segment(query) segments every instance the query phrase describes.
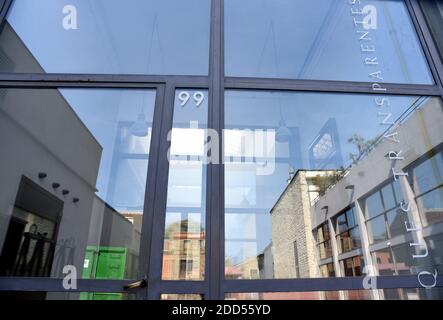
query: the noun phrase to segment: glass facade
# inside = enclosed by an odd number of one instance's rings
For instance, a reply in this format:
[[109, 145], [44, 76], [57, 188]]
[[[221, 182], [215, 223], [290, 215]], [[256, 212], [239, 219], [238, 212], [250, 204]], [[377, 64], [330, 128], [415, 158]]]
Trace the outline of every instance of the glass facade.
[[0, 52], [2, 56], [0, 72], [29, 73], [86, 73], [109, 74], [130, 74], [207, 75], [209, 64], [209, 34], [210, 0], [168, 0], [164, 1], [148, 0], [131, 0], [130, 4], [117, 0], [62, 0], [48, 0], [41, 2], [30, 0], [15, 0], [7, 16], [5, 25], [0, 35]]
[[[0, 299], [111, 300], [292, 299], [311, 300], [443, 300], [443, 110], [442, 11], [440, 1], [392, 0], [313, 1], [231, 0], [138, 0], [8, 1], [0, 2]], [[367, 278], [377, 277], [376, 285], [367, 287]], [[71, 291], [78, 278], [78, 289]]]
[[428, 84], [433, 82], [404, 2], [397, 0], [352, 1], [330, 0], [321, 0], [314, 6], [310, 0], [299, 1], [283, 0], [276, 5], [274, 0], [261, 0], [257, 6], [257, 0], [226, 0], [225, 5], [225, 71], [227, 76], [300, 79], [359, 81], [368, 82], [380, 77], [379, 81], [397, 83], [419, 83]]

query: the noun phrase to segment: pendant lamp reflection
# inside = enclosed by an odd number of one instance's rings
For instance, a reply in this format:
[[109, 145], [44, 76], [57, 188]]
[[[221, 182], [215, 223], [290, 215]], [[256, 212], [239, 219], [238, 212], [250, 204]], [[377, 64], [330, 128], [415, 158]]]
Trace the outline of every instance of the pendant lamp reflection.
[[140, 113], [138, 114], [137, 119], [130, 128], [130, 132], [133, 136], [142, 137], [146, 137], [148, 134], [149, 130], [149, 126], [147, 122], [146, 123], [145, 115], [143, 110], [144, 102], [144, 95], [143, 97], [143, 101], [141, 107]]
[[280, 143], [288, 143], [291, 137], [291, 132], [289, 128], [287, 127], [283, 117], [281, 104], [280, 106], [280, 119], [279, 128], [277, 129], [276, 136], [276, 141]]
[[131, 126], [130, 131], [133, 136], [142, 137], [144, 137], [148, 135], [148, 132], [149, 128], [148, 124], [145, 120], [145, 116], [144, 113], [140, 113], [137, 117], [137, 119], [135, 123]]

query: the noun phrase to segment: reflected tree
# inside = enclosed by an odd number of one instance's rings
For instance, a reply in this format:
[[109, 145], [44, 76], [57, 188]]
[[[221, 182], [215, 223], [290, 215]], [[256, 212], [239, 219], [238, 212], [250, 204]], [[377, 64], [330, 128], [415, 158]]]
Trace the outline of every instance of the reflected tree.
[[350, 160], [354, 163], [360, 159], [366, 151], [368, 151], [377, 141], [379, 137], [378, 136], [373, 139], [366, 140], [366, 139], [361, 136], [357, 134], [354, 134], [347, 140], [349, 144], [354, 144], [357, 148], [358, 152], [356, 153], [350, 153], [349, 156]]

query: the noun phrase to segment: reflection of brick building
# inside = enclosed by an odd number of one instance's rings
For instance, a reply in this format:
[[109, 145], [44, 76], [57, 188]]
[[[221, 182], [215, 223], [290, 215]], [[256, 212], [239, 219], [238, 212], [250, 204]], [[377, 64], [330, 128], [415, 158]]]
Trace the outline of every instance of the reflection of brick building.
[[205, 235], [204, 231], [200, 229], [200, 223], [194, 223], [190, 220], [184, 220], [179, 223], [172, 224], [166, 229], [165, 233], [163, 261], [162, 271], [163, 279], [201, 280], [204, 275], [205, 264], [204, 263], [205, 247], [204, 243]]
[[321, 183], [320, 180], [328, 180], [333, 171], [309, 171], [299, 170], [291, 180], [285, 190], [277, 201], [271, 211], [272, 231], [272, 238], [274, 258], [274, 272], [276, 278], [308, 278], [318, 276], [318, 266], [315, 249], [315, 242], [312, 233], [310, 210], [312, 201], [318, 196]]

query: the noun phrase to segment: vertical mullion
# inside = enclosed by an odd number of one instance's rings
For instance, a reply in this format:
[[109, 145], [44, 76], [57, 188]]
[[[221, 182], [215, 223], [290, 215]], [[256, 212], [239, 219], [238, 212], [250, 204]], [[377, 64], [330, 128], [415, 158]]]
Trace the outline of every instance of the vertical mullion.
[[154, 201], [150, 203], [153, 217], [152, 224], [152, 231], [150, 247], [150, 255], [148, 265], [148, 277], [147, 298], [151, 300], [159, 299], [161, 293], [163, 246], [167, 196], [169, 166], [168, 153], [171, 143], [168, 139], [168, 134], [172, 128], [173, 120], [173, 112], [175, 96], [175, 84], [170, 82], [166, 82], [164, 102], [162, 108], [163, 110], [161, 118], [161, 131], [159, 135], [159, 145], [157, 158], [157, 163], [155, 172], [157, 175], [155, 188], [150, 190], [146, 190], [146, 193], [153, 192]]
[[218, 150], [211, 150], [211, 156], [212, 160], [208, 165], [208, 177], [207, 184], [208, 188], [207, 197], [207, 227], [209, 244], [206, 249], [206, 257], [208, 268], [207, 279], [209, 282], [209, 290], [207, 300], [222, 299], [221, 284], [224, 278], [224, 272], [223, 245], [224, 247], [223, 234], [224, 230], [223, 219], [224, 194], [223, 185], [223, 155], [222, 140], [223, 120], [222, 113], [224, 81], [223, 62], [223, 0], [212, 0], [211, 7], [211, 33], [210, 58], [209, 111], [209, 127], [218, 133], [218, 145], [212, 142], [212, 146], [217, 146]]
[[[155, 196], [154, 192], [148, 192], [156, 189], [156, 182], [159, 157], [160, 138], [162, 126], [163, 107], [165, 91], [165, 85], [157, 86], [151, 138], [149, 156], [148, 170], [145, 191], [144, 203], [141, 234], [139, 252], [139, 263], [138, 278], [143, 279], [148, 279], [149, 271], [149, 265], [151, 248], [152, 234], [154, 231], [153, 225]], [[147, 290], [137, 290], [137, 299], [147, 299]]]

